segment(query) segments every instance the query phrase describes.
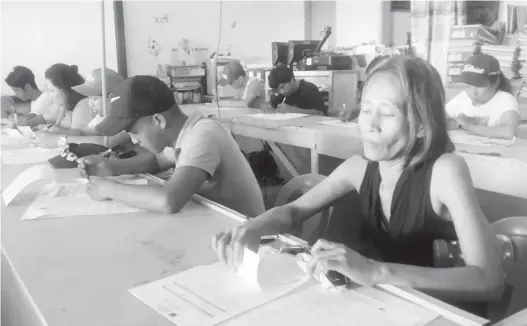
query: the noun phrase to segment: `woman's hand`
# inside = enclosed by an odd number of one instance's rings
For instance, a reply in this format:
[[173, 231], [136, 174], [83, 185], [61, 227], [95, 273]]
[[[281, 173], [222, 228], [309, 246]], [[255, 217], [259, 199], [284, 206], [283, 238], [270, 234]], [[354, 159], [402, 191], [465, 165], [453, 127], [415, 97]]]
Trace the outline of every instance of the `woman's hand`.
[[212, 247], [216, 252], [221, 262], [235, 266], [233, 267], [239, 266], [243, 260], [243, 255], [244, 249], [248, 248], [257, 249], [259, 245], [262, 235], [262, 228], [253, 220], [252, 220], [231, 229], [226, 232], [221, 232], [215, 235], [212, 240]]
[[108, 188], [108, 185], [110, 185], [115, 182], [113, 181], [97, 177], [91, 177], [86, 190], [88, 195], [94, 200], [99, 201], [107, 200], [111, 199], [109, 197], [105, 195], [105, 188]]
[[363, 256], [342, 244], [336, 243], [322, 239], [316, 242], [311, 251], [312, 258], [307, 267], [307, 271], [311, 276], [321, 271], [325, 273], [330, 270], [335, 271], [347, 277], [354, 282], [366, 286], [370, 286], [379, 283], [379, 278], [380, 264]]

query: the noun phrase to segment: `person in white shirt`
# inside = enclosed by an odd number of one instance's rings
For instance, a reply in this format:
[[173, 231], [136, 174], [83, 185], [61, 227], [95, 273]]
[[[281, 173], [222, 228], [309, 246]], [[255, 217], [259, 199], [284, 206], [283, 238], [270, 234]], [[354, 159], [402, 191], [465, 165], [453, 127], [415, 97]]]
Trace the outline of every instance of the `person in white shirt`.
[[446, 106], [446, 111], [449, 118], [451, 128], [459, 127], [470, 133], [481, 136], [493, 138], [511, 139], [515, 137], [520, 121], [517, 99], [513, 96], [510, 83], [500, 70], [500, 64], [495, 57], [484, 54], [476, 54], [466, 60], [461, 74], [457, 82], [465, 85], [465, 90], [452, 99]]
[[235, 60], [224, 66], [221, 77], [219, 81], [219, 85], [224, 86], [230, 86], [239, 91], [239, 95], [231, 100], [220, 100], [220, 105], [234, 107], [261, 108], [265, 101], [265, 89], [263, 83], [259, 78], [246, 76], [247, 75], [243, 67], [239, 61]]
[[4, 81], [11, 87], [16, 96], [23, 101], [31, 101], [29, 114], [24, 115], [17, 113], [17, 125], [35, 127], [39, 125], [55, 122], [60, 111], [60, 105], [63, 101], [59, 93], [51, 92], [44, 92], [40, 91], [36, 84], [34, 74], [29, 68], [22, 66], [15, 66]]

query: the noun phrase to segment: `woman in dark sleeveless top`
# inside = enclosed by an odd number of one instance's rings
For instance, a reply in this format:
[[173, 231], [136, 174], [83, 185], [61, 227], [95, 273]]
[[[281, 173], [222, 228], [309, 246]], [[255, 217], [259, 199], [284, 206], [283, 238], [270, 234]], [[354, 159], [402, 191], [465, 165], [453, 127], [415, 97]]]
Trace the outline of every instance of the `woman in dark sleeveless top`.
[[[349, 158], [322, 182], [300, 198], [284, 206], [274, 208], [234, 229], [217, 235], [212, 242], [221, 260], [234, 264], [240, 263], [240, 256], [225, 257], [228, 246], [237, 254], [264, 235], [288, 232], [296, 225], [354, 191], [359, 191], [361, 217], [364, 223], [361, 236], [372, 243], [376, 256], [358, 252], [345, 245], [349, 242], [345, 239], [337, 243], [321, 238], [311, 249], [312, 259], [307, 266], [310, 273], [332, 270], [342, 274], [352, 281], [363, 285], [388, 284], [411, 287], [429, 293], [449, 302], [482, 304], [500, 298], [504, 285], [503, 273], [496, 238], [478, 204], [467, 164], [462, 158], [452, 153], [454, 148], [447, 132], [444, 93], [441, 79], [436, 69], [425, 61], [416, 57], [398, 56], [383, 62], [368, 75], [364, 87], [358, 123], [360, 127], [363, 149], [362, 155]], [[433, 268], [432, 244], [435, 239], [458, 239], [466, 266], [447, 268]]]

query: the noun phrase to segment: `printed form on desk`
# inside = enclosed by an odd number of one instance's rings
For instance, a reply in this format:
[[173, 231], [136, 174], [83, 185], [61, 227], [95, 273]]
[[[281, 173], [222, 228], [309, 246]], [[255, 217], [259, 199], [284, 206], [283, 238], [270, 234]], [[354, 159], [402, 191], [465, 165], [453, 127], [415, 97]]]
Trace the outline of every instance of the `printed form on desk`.
[[452, 141], [452, 142], [460, 144], [479, 146], [489, 146], [498, 145], [509, 146], [514, 144], [515, 138], [511, 140], [498, 139], [490, 138], [469, 134], [468, 132], [459, 130], [452, 130], [448, 132]]
[[359, 127], [357, 123], [355, 122], [345, 122], [338, 120], [330, 120], [326, 121], [321, 121], [317, 123], [321, 124], [338, 127], [347, 128], [357, 128]]
[[334, 325], [338, 326], [365, 325], [425, 326], [439, 315], [420, 306], [373, 288], [363, 288], [341, 292], [329, 292], [318, 283], [306, 276], [297, 265], [295, 256], [281, 254], [278, 250], [265, 246], [260, 248], [258, 258], [252, 257], [246, 262], [247, 250], [244, 255], [244, 263], [238, 272], [246, 275], [238, 275], [230, 270], [222, 263], [196, 267], [164, 279], [131, 289], [130, 293], [178, 326], [206, 326], [223, 325], [227, 326], [260, 325], [272, 326], [285, 325]]
[[49, 159], [61, 153], [63, 149], [57, 148], [53, 149], [33, 148], [23, 148], [25, 149], [2, 150], [1, 157], [2, 163], [6, 165], [11, 165], [32, 164], [45, 162]]
[[[111, 200], [101, 201], [92, 200], [86, 192], [87, 181], [82, 178], [80, 182], [66, 183], [52, 183], [45, 187], [28, 207], [21, 219], [28, 220], [43, 218], [51, 218], [73, 216], [106, 215], [137, 212], [141, 210]], [[146, 179], [134, 179], [123, 181], [123, 183], [144, 185], [148, 184]]]
[[270, 120], [287, 120], [299, 118], [309, 116], [308, 114], [294, 113], [258, 113], [254, 114], [250, 114], [245, 116], [255, 118], [257, 119]]

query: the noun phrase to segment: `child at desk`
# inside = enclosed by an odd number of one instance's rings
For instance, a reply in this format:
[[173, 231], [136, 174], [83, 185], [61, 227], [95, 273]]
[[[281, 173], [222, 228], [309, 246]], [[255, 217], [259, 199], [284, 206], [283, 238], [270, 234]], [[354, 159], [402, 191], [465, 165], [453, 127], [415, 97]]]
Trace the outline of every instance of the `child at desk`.
[[[312, 248], [308, 271], [318, 275], [320, 270], [339, 272], [354, 282], [363, 285], [388, 284], [411, 287], [457, 303], [476, 303], [471, 310], [482, 314], [486, 302], [500, 298], [504, 287], [504, 277], [495, 235], [478, 204], [468, 167], [463, 158], [453, 153], [454, 148], [447, 131], [443, 86], [440, 75], [434, 67], [420, 58], [409, 56], [396, 56], [384, 62], [367, 77], [364, 88], [361, 111], [358, 119], [363, 145], [363, 155], [350, 157], [324, 180], [298, 199], [282, 207], [275, 207], [254, 219], [214, 237], [212, 244], [222, 261], [237, 265], [246, 246], [257, 242], [262, 236], [285, 233], [353, 191], [357, 191], [360, 198], [359, 212], [363, 223], [360, 237], [371, 242], [375, 250], [375, 255], [355, 251], [346, 244], [350, 239], [344, 239], [342, 243], [333, 242], [330, 234], [322, 235]], [[436, 239], [450, 239], [459, 241], [466, 265], [462, 267], [433, 268], [433, 243]], [[339, 230], [347, 226], [342, 224], [331, 227]], [[227, 256], [227, 252], [240, 254]]]
[[235, 60], [230, 62], [224, 66], [219, 83], [220, 86], [229, 86], [238, 91], [238, 95], [232, 99], [220, 99], [218, 103], [222, 106], [252, 108], [260, 108], [265, 100], [265, 92], [263, 83], [259, 78], [247, 76], [247, 75], [243, 67], [239, 61]]
[[[80, 159], [79, 168], [83, 176], [94, 175], [103, 176], [124, 174], [157, 173], [175, 166], [174, 172], [165, 186], [148, 186], [126, 185], [104, 178], [90, 177], [88, 192], [93, 199], [100, 200], [112, 199], [140, 209], [168, 213], [179, 212], [195, 192], [252, 218], [265, 210], [261, 192], [252, 170], [231, 134], [217, 121], [205, 118], [198, 112], [188, 116], [181, 111], [167, 85], [157, 78], [150, 76], [135, 76], [119, 84], [116, 88], [109, 115], [95, 127], [96, 132], [103, 135], [112, 136], [124, 131], [128, 132], [135, 143], [150, 151], [129, 159], [111, 160], [98, 156], [93, 156]], [[174, 150], [174, 160], [168, 160], [160, 155], [168, 146]]]
[[461, 128], [472, 134], [491, 138], [514, 139], [520, 122], [520, 117], [517, 100], [512, 94], [511, 84], [501, 71], [499, 62], [495, 57], [484, 54], [476, 54], [466, 60], [461, 74], [457, 82], [464, 84], [465, 90], [452, 99], [446, 106], [446, 111], [449, 118], [449, 127], [454, 128]]

